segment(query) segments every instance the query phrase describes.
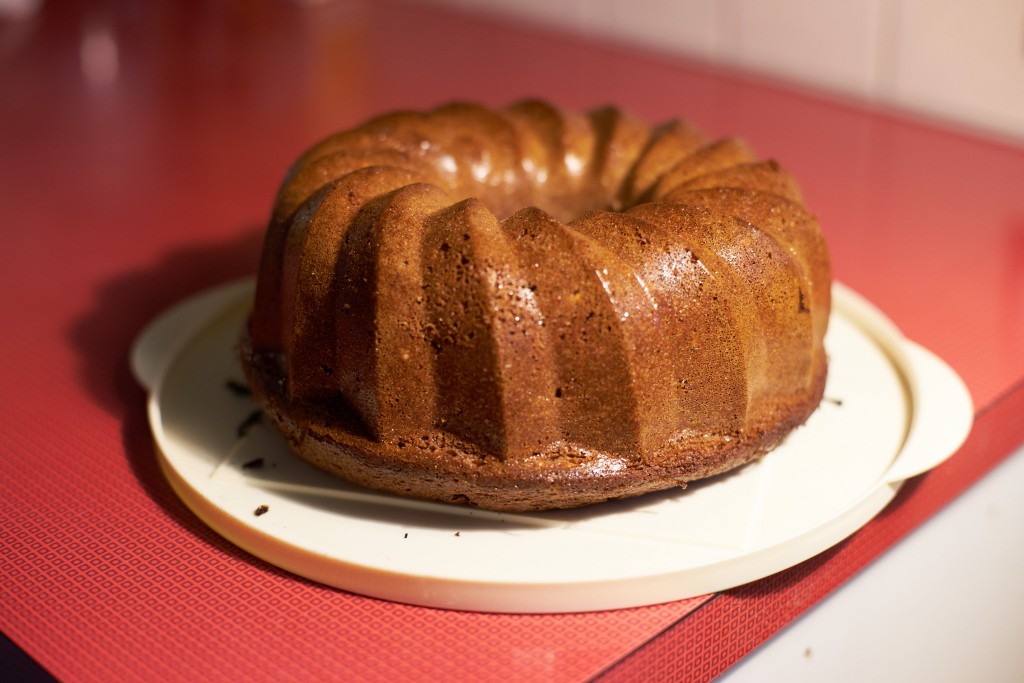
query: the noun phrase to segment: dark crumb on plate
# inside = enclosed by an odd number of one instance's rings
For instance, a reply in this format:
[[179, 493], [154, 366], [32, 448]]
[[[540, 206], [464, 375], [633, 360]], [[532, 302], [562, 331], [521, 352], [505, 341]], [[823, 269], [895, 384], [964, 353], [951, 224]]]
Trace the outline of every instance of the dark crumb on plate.
[[267, 505], [263, 504], [258, 506], [253, 512], [254, 516], [260, 516], [268, 512], [269, 508]]
[[242, 469], [261, 469], [264, 465], [264, 458], [257, 458], [247, 462], [242, 465]]
[[834, 398], [825, 396], [822, 400], [833, 404], [837, 406], [842, 406], [843, 402], [842, 399]]
[[407, 531], [404, 535], [404, 538], [408, 539], [408, 534]]
[[234, 394], [240, 396], [251, 396], [251, 389], [245, 384], [233, 379], [228, 379], [225, 384], [226, 388]]
[[460, 537], [461, 535], [461, 533], [462, 532], [458, 531], [453, 534], [457, 537]]
[[240, 438], [246, 436], [250, 428], [255, 425], [260, 423], [262, 419], [262, 412], [259, 410], [255, 410], [237, 427], [237, 436]]

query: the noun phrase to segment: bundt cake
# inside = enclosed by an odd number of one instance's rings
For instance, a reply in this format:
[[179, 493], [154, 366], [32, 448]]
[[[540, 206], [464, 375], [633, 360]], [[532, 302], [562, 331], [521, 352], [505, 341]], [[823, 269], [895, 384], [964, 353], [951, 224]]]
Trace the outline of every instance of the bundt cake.
[[804, 208], [797, 184], [775, 161], [759, 161], [739, 139], [710, 141], [691, 125], [676, 121], [653, 127], [610, 107], [573, 115], [542, 101], [526, 101], [497, 111], [467, 103], [385, 115], [317, 143], [288, 171], [274, 206], [261, 259], [253, 311], [242, 336], [241, 357], [255, 396], [300, 457], [349, 481], [395, 494], [509, 511], [574, 507], [678, 486], [746, 464], [776, 446], [814, 411], [822, 396], [827, 364], [823, 343], [830, 307], [830, 267], [816, 219]]

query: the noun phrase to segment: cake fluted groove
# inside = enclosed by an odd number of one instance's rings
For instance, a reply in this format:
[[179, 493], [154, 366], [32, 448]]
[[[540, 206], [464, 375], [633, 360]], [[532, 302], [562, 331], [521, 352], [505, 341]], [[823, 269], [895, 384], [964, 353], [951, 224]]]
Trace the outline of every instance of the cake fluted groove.
[[357, 213], [345, 235], [337, 258], [335, 295], [331, 310], [336, 311], [336, 319], [327, 321], [335, 326], [335, 357], [332, 363], [338, 389], [373, 437], [382, 442], [397, 443], [410, 434], [426, 434], [433, 428], [437, 413], [434, 356], [427, 334], [428, 320], [423, 272], [423, 225], [431, 215], [445, 209], [451, 203], [448, 194], [433, 184], [414, 183], [373, 198]]
[[755, 225], [760, 229], [772, 235], [786, 250], [800, 271], [804, 283], [802, 301], [798, 301], [798, 307], [809, 311], [813, 327], [813, 356], [824, 354], [823, 343], [828, 326], [828, 318], [831, 305], [831, 270], [827, 248], [816, 218], [798, 202], [762, 190], [731, 187], [720, 187], [699, 190], [681, 189], [669, 194], [666, 199], [703, 206], [719, 212], [730, 214]]
[[559, 439], [557, 419], [552, 409], [556, 388], [549, 346], [544, 337], [544, 320], [529, 288], [529, 283], [498, 220], [478, 199], [467, 199], [430, 216], [424, 224], [423, 265], [430, 342], [435, 352], [436, 390], [439, 396], [437, 427], [461, 440], [469, 449], [505, 460], [522, 459], [546, 450]]
[[333, 315], [325, 315], [335, 298], [339, 255], [348, 230], [356, 216], [371, 199], [413, 182], [416, 177], [405, 169], [389, 167], [370, 167], [347, 174], [321, 190], [310, 220], [293, 222], [287, 236], [282, 269], [281, 298], [284, 313], [281, 317], [281, 325], [286, 332], [282, 350], [289, 359], [289, 389], [293, 397], [325, 395], [337, 389], [337, 376], [335, 364], [336, 333]]
[[673, 190], [697, 177], [756, 160], [756, 156], [745, 142], [737, 138], [724, 138], [707, 144], [680, 159], [679, 162], [663, 173], [658, 179], [651, 191], [651, 200], [660, 200]]
[[586, 235], [537, 208], [525, 208], [502, 223], [529, 278], [530, 289], [543, 316], [545, 338], [552, 355], [556, 385], [552, 398], [562, 439], [588, 452], [605, 452], [625, 462], [639, 462], [663, 443], [673, 431], [676, 418], [672, 383], [662, 370], [670, 351], [661, 340], [645, 332], [658, 326], [657, 303], [624, 261]]
[[298, 168], [282, 186], [275, 203], [274, 220], [285, 221], [312, 195], [339, 178], [353, 172], [372, 167], [402, 168], [421, 181], [448, 187], [442, 178], [430, 165], [423, 163], [421, 159], [404, 149], [387, 149], [368, 148], [364, 149], [344, 149], [320, 157]]
[[[711, 247], [696, 235], [680, 236], [678, 225], [655, 214], [652, 220], [632, 210], [626, 213], [594, 212], [573, 222], [573, 228], [587, 235], [624, 260], [657, 306], [658, 326], [647, 330], [644, 339], [652, 354], [661, 357], [665, 380], [671, 382], [675, 416], [669, 424], [672, 434], [698, 435], [712, 433], [735, 434], [742, 428], [750, 400], [749, 378], [752, 372], [751, 339], [739, 333], [749, 308], [729, 296], [735, 279]], [[697, 216], [700, 211], [691, 207], [681, 207]]]
[[[750, 338], [746, 350], [752, 411], [760, 411], [762, 406], [797, 393], [805, 388], [811, 365], [811, 357], [803, 351], [812, 345], [812, 322], [808, 310], [801, 307], [801, 277], [785, 248], [769, 233], [733, 215], [671, 202], [635, 206], [630, 212], [647, 220], [669, 226], [699, 225], [699, 239], [718, 256], [721, 267], [704, 262], [719, 281], [732, 280], [727, 296], [747, 310], [740, 328]], [[709, 258], [706, 251], [702, 258]]]
[[589, 112], [587, 117], [594, 131], [595, 139], [595, 152], [590, 168], [595, 184], [594, 193], [609, 200], [604, 208], [615, 211], [621, 210], [624, 206], [626, 190], [626, 180], [641, 154], [648, 145], [650, 134], [650, 126], [625, 114], [616, 107], [607, 106]]
[[673, 120], [657, 126], [653, 128], [646, 147], [631, 169], [625, 181], [623, 189], [623, 205], [630, 206], [651, 200], [657, 182], [665, 172], [709, 142], [707, 137], [690, 123], [680, 120]]
[[672, 200], [673, 193], [690, 190], [729, 188], [736, 188], [776, 194], [800, 205], [803, 201], [802, 192], [796, 180], [774, 160], [765, 160], [738, 164], [691, 178], [664, 196], [663, 199]]

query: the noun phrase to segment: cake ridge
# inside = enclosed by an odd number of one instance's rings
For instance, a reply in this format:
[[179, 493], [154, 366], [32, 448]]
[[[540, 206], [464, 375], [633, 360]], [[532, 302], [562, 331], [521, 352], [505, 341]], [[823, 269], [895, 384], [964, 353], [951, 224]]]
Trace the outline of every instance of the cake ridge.
[[680, 120], [674, 120], [657, 125], [652, 128], [647, 144], [633, 165], [625, 180], [623, 188], [623, 204], [630, 206], [650, 200], [657, 180], [683, 158], [696, 151], [708, 142], [706, 136], [690, 123]]
[[289, 387], [294, 397], [321, 395], [335, 387], [333, 354], [323, 352], [336, 344], [334, 324], [324, 315], [324, 308], [333, 298], [337, 282], [335, 267], [349, 227], [366, 202], [384, 193], [408, 183], [415, 177], [408, 170], [391, 167], [368, 167], [345, 175], [321, 190], [316, 211], [308, 222], [294, 223], [288, 232], [282, 269], [283, 310], [294, 307], [293, 319], [283, 316], [283, 323], [292, 327], [294, 334], [285, 336], [282, 350], [289, 358]]
[[734, 187], [720, 187], [699, 189], [679, 189], [667, 196], [668, 200], [700, 205], [733, 215], [757, 226], [760, 230], [770, 233], [786, 250], [804, 275], [803, 295], [809, 300], [803, 304], [809, 309], [813, 321], [814, 339], [823, 339], [827, 328], [831, 299], [831, 270], [824, 238], [817, 226], [817, 220], [799, 202], [777, 194], [760, 190]]
[[[441, 402], [444, 429], [504, 459], [521, 458], [548, 447], [560, 437], [549, 407], [556, 392], [539, 312], [521, 292], [528, 289], [528, 280], [520, 270], [510, 244], [496, 217], [478, 200], [470, 198], [430, 216], [425, 223], [424, 262], [433, 264], [427, 303], [435, 333], [432, 343], [436, 353], [439, 392], [473, 397], [461, 402]], [[511, 358], [519, 358], [512, 373]]]
[[[790, 393], [791, 383], [803, 387], [810, 372], [810, 357], [802, 351], [810, 346], [812, 330], [810, 316], [800, 312], [800, 273], [794, 271], [795, 265], [773, 235], [738, 217], [703, 207], [694, 207], [704, 213], [699, 236], [741, 282], [730, 292], [736, 301], [750, 304], [752, 312], [747, 320], [753, 343], [747, 347], [751, 410], [759, 409], [759, 401], [774, 400], [776, 396]], [[689, 205], [674, 203], [651, 203], [629, 210], [652, 221], [656, 215], [662, 220], [677, 223], [695, 219], [690, 215], [680, 213]], [[720, 279], [725, 269], [712, 268]], [[709, 259], [707, 252], [700, 258]]]
[[[657, 353], [642, 354], [631, 325], [657, 326], [658, 312], [646, 293], [641, 291], [631, 268], [623, 260], [572, 225], [564, 224], [537, 208], [526, 208], [502, 222], [505, 230], [515, 236], [521, 262], [532, 263], [537, 303], [544, 316], [544, 332], [554, 350], [557, 407], [564, 440], [582, 447], [606, 451], [630, 461], [641, 458], [667, 437], [675, 418], [664, 391], [654, 391], [660, 379], [650, 366]], [[591, 371], [596, 365], [603, 369], [597, 376]], [[574, 286], [563, 287], [567, 276]]]
[[[435, 185], [415, 182], [376, 197], [364, 204], [347, 232], [335, 267], [337, 287], [334, 293], [335, 358], [337, 390], [350, 397], [349, 403], [376, 439], [392, 442], [408, 430], [429, 428], [435, 420], [436, 410], [433, 388], [434, 363], [430, 347], [425, 337], [426, 315], [422, 287], [422, 223], [428, 216], [449, 206], [450, 196]], [[363, 301], [368, 287], [371, 301]]]
[[675, 189], [697, 177], [756, 160], [754, 153], [746, 143], [738, 138], [722, 138], [706, 144], [679, 159], [677, 163], [662, 174], [652, 189], [651, 200], [660, 200]]

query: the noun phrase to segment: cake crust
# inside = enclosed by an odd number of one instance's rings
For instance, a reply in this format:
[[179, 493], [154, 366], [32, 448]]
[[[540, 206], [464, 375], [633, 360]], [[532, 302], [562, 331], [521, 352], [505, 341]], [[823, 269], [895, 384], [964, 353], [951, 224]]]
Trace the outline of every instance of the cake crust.
[[831, 274], [824, 240], [795, 180], [775, 161], [762, 161], [739, 139], [711, 141], [685, 121], [649, 126], [610, 106], [578, 116], [534, 100], [495, 111], [467, 103], [386, 115], [324, 140], [306, 152], [286, 175], [268, 228], [252, 316], [241, 337], [241, 360], [255, 397], [297, 456], [350, 482], [394, 494], [503, 511], [528, 511], [577, 507], [677, 487], [742, 466], [772, 450], [813, 413], [822, 397], [828, 367], [823, 341], [828, 322]]

